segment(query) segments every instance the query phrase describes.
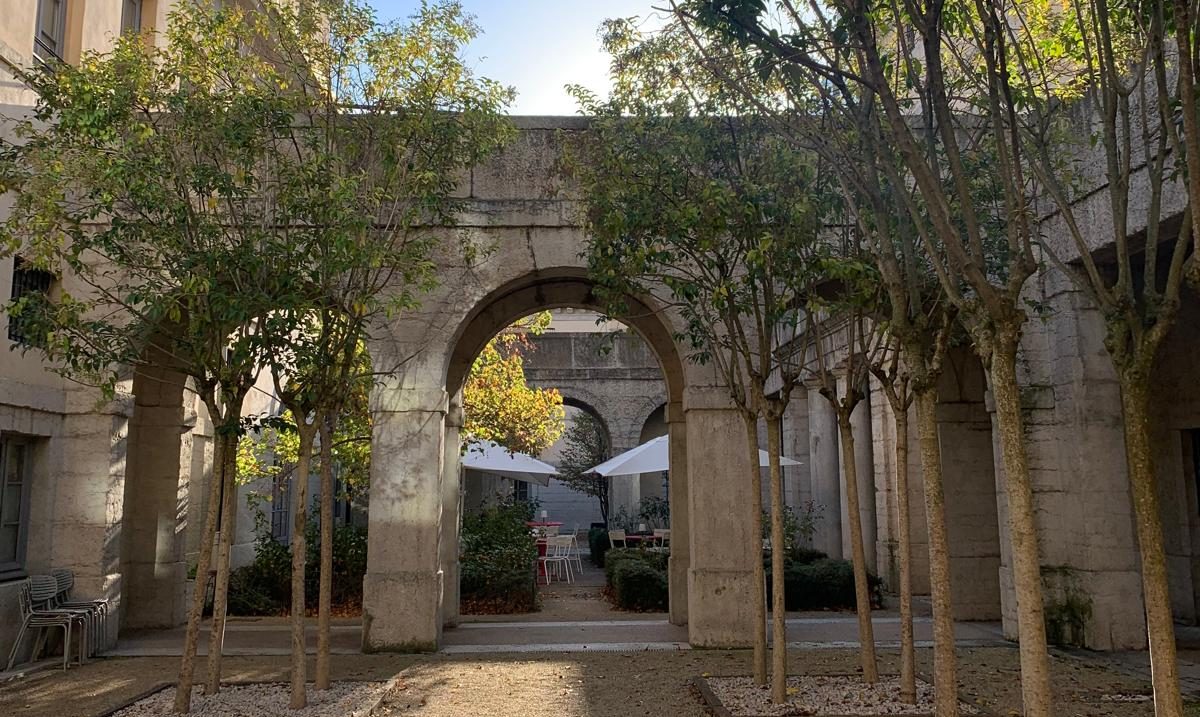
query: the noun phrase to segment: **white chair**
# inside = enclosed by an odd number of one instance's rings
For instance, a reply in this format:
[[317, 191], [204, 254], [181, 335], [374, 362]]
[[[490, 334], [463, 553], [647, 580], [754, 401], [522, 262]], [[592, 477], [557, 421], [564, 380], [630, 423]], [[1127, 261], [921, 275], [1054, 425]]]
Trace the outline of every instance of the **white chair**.
[[578, 535], [580, 531], [580, 527], [578, 523], [574, 523], [574, 530], [570, 533], [571, 543], [571, 550], [573, 551], [572, 560], [577, 564], [579, 572], [583, 573], [583, 568], [581, 556], [581, 551], [578, 539]]
[[609, 530], [608, 535], [610, 543], [610, 548], [615, 549], [619, 541], [620, 547], [625, 548], [627, 547], [626, 533], [622, 528], [617, 530]]
[[656, 550], [665, 550], [669, 548], [670, 540], [670, 529], [655, 529], [653, 532], [653, 541]]
[[570, 536], [557, 536], [547, 538], [546, 555], [539, 558], [542, 565], [542, 572], [545, 576], [547, 586], [551, 581], [551, 568], [561, 580], [564, 573], [558, 570], [561, 565], [565, 570], [566, 582], [571, 583], [573, 579], [570, 552], [571, 540]]

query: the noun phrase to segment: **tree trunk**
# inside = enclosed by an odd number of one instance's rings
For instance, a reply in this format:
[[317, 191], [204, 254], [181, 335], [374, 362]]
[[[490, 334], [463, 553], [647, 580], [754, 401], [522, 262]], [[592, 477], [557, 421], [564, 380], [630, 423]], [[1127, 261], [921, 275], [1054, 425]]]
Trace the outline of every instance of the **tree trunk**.
[[755, 683], [760, 686], [767, 685], [765, 574], [762, 557], [762, 537], [761, 522], [763, 510], [762, 501], [762, 483], [758, 457], [758, 435], [757, 422], [753, 417], [745, 416], [747, 443], [751, 460], [751, 498], [755, 524], [750, 536], [753, 543], [754, 621], [753, 670]]
[[1020, 394], [1016, 373], [1016, 359], [1019, 331], [1001, 329], [991, 354], [990, 371], [1002, 451], [1009, 516], [1009, 528], [1012, 545], [1013, 581], [1017, 600], [1021, 679], [1025, 717], [1052, 717], [1052, 705], [1039, 552], [1032, 491], [1028, 468]]
[[899, 599], [901, 642], [900, 669], [900, 701], [907, 704], [916, 704], [915, 669], [915, 653], [912, 610], [911, 561], [911, 547], [908, 466], [908, 414], [906, 408], [902, 406], [893, 406], [894, 422], [896, 434], [896, 462], [898, 519], [899, 581]]
[[1120, 372], [1127, 460], [1142, 569], [1142, 576], [1156, 717], [1182, 717], [1183, 709], [1178, 673], [1174, 627], [1152, 448], [1150, 437], [1149, 384], [1147, 372], [1134, 368]]
[[951, 579], [945, 511], [940, 446], [936, 422], [936, 398], [933, 388], [923, 388], [915, 392], [918, 440], [921, 461], [929, 550], [929, 568], [933, 616], [935, 717], [958, 717], [957, 678], [957, 665], [952, 606]]
[[205, 694], [219, 693], [224, 634], [228, 604], [228, 592], [230, 569], [231, 547], [236, 529], [237, 492], [236, 481], [236, 460], [239, 435], [222, 435], [219, 440], [224, 442], [221, 474], [222, 488], [220, 530], [215, 582], [213, 616], [211, 625], [208, 661], [208, 676], [205, 688]]
[[333, 506], [334, 500], [332, 443], [333, 439], [332, 419], [327, 417], [321, 422], [320, 435], [321, 474], [320, 479], [320, 552], [318, 630], [315, 685], [316, 690], [327, 690], [330, 685], [330, 649], [333, 555]]
[[296, 420], [299, 437], [297, 467], [293, 476], [292, 495], [293, 523], [291, 541], [292, 564], [291, 585], [291, 627], [292, 659], [290, 709], [301, 709], [307, 705], [306, 689], [305, 618], [305, 577], [307, 506], [307, 488], [313, 444], [316, 426], [306, 424], [303, 416], [297, 415]]
[[190, 711], [196, 651], [198, 646], [200, 626], [212, 561], [212, 548], [215, 537], [222, 496], [221, 492], [223, 483], [222, 473], [224, 464], [225, 440], [218, 432], [214, 445], [214, 470], [209, 482], [208, 503], [200, 541], [196, 573], [188, 616], [174, 705], [175, 712], [186, 713]]
[[782, 440], [780, 420], [776, 417], [769, 417], [767, 424], [771, 503], [771, 563], [772, 585], [772, 668], [771, 683], [772, 701], [778, 705], [787, 701], [787, 656], [785, 578], [785, 544], [783, 505], [783, 478], [780, 458], [782, 446]]
[[850, 525], [851, 548], [860, 643], [860, 655], [864, 681], [871, 684], [879, 680], [871, 614], [871, 606], [860, 510], [860, 497], [858, 492], [857, 473], [854, 439], [850, 419], [850, 411], [837, 407], [838, 423], [842, 449], [843, 476], [846, 486], [847, 512]]

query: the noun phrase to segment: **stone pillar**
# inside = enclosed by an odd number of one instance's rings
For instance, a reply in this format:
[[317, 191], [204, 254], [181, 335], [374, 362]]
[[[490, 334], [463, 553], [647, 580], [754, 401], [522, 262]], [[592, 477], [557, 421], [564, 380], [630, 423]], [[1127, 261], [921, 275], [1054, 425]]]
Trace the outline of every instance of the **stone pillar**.
[[750, 454], [741, 438], [745, 433], [742, 417], [731, 406], [724, 389], [706, 388], [688, 389], [685, 399], [687, 434], [689, 525], [697, 527], [689, 534], [691, 566], [688, 575], [688, 641], [695, 647], [722, 648], [744, 647], [751, 644], [754, 619], [754, 577], [752, 567], [757, 557], [756, 541], [760, 530], [760, 517], [753, 514], [753, 502], [749, 495], [751, 463]]
[[441, 639], [443, 582], [440, 554], [445, 419], [447, 411], [447, 396], [443, 385], [399, 385], [395, 378], [372, 390], [373, 437], [369, 510], [368, 565], [364, 580], [363, 651], [436, 651]]
[[842, 548], [842, 508], [838, 431], [836, 413], [826, 398], [814, 388], [808, 391], [810, 477], [812, 498], [819, 507], [821, 517], [817, 524], [814, 539], [814, 547], [826, 553], [832, 558], [841, 558], [844, 554]]
[[[190, 465], [183, 467], [181, 459], [181, 436], [184, 421], [183, 402], [184, 377], [180, 374], [161, 368], [139, 368], [132, 382], [135, 394], [134, 411], [130, 424], [125, 476], [122, 533], [123, 565], [125, 592], [125, 626], [140, 628], [166, 628], [181, 624], [186, 614], [186, 565], [184, 561], [186, 534], [180, 529], [181, 507], [187, 503]], [[190, 440], [186, 450], [190, 457]]]
[[449, 408], [446, 418], [445, 443], [442, 479], [442, 506], [440, 546], [439, 556], [443, 578], [442, 625], [450, 627], [458, 626], [459, 618], [460, 589], [459, 576], [459, 543], [462, 470], [461, 465], [461, 429], [464, 421], [461, 391], [449, 401]]
[[[63, 453], [52, 458], [42, 453], [47, 463], [58, 465], [54, 476], [39, 471], [35, 454], [34, 479], [46, 478], [51, 487], [39, 502], [43, 504], [37, 511], [48, 518], [49, 524], [37, 539], [46, 549], [39, 555], [29, 552], [28, 566], [31, 572], [47, 572], [52, 568], [69, 568], [75, 572], [75, 590], [78, 597], [88, 599], [108, 598], [118, 619], [110, 622], [111, 637], [117, 633], [124, 617], [123, 599], [129, 595], [122, 571], [121, 559], [122, 531], [130, 525], [124, 512], [125, 501], [120, 498], [124, 491], [129, 422], [133, 409], [132, 400], [120, 400], [98, 411], [96, 407], [98, 394], [89, 389], [68, 390], [58, 441], [46, 447]], [[183, 570], [173, 590], [164, 585], [164, 601], [175, 599], [176, 591], [183, 591]], [[31, 547], [35, 537], [31, 529]]]
[[670, 450], [669, 498], [671, 518], [671, 550], [669, 558], [669, 619], [672, 624], [683, 625], [688, 624], [688, 576], [690, 564], [689, 493], [687, 426], [681, 401], [668, 404], [667, 413]]
[[877, 545], [877, 514], [871, 409], [870, 398], [864, 398], [851, 415], [851, 423], [855, 444], [855, 458], [860, 506], [860, 512], [867, 567], [871, 571], [878, 574]]

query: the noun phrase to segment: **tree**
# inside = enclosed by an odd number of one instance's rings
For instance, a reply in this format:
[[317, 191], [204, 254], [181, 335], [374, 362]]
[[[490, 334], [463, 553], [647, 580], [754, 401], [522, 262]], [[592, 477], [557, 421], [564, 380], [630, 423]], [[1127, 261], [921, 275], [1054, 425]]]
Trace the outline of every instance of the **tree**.
[[[681, 334], [692, 346], [691, 360], [713, 365], [744, 421], [750, 482], [748, 489], [756, 517], [762, 513], [762, 494], [758, 455], [758, 421], [766, 419], [770, 460], [772, 545], [784, 546], [780, 421], [804, 362], [803, 350], [783, 354], [775, 350], [794, 335], [802, 296], [814, 279], [812, 260], [821, 195], [810, 159], [779, 140], [768, 126], [745, 116], [748, 108], [737, 93], [726, 91], [696, 60], [685, 37], [669, 29], [645, 38], [630, 21], [610, 21], [605, 28], [605, 46], [613, 56], [613, 94], [606, 102], [576, 88], [583, 113], [593, 117], [589, 132], [578, 142], [571, 165], [586, 204], [585, 219], [591, 238], [588, 250], [589, 269], [613, 315], [619, 315], [625, 295], [647, 296], [681, 317]], [[772, 550], [773, 604], [772, 698], [777, 702], [786, 701], [786, 630], [783, 589], [784, 550]], [[761, 560], [755, 560], [755, 680], [766, 684], [765, 600]], [[761, 541], [753, 534], [753, 554], [761, 556]], [[779, 388], [768, 395], [768, 381]]]
[[[1154, 412], [1150, 399], [1153, 369], [1165, 339], [1177, 320], [1187, 275], [1200, 276], [1200, 259], [1194, 251], [1196, 199], [1200, 199], [1200, 150], [1192, 74], [1195, 59], [1191, 5], [1156, 3], [1134, 6], [1079, 0], [1060, 10], [1043, 6], [977, 7], [977, 25], [986, 29], [986, 65], [962, 68], [980, 95], [990, 97], [996, 124], [1013, 137], [1029, 176], [1030, 192], [1055, 215], [1043, 222], [1061, 231], [1046, 231], [1039, 245], [1051, 265], [1074, 283], [1099, 310], [1104, 320], [1106, 349], [1115, 367], [1120, 388], [1128, 472], [1141, 566], [1156, 715], [1183, 714], [1154, 452], [1150, 446]], [[1183, 199], [1180, 226], [1172, 236], [1164, 220], [1172, 192]], [[1104, 203], [1112, 220], [1096, 227], [1091, 204]], [[1101, 258], [1092, 247], [1106, 229], [1113, 251]], [[999, 20], [1009, 15], [1020, 19], [1022, 30]], [[1139, 225], [1145, 226], [1144, 243], [1131, 236]], [[1087, 196], [1096, 187], [1101, 189], [1096, 202]], [[1139, 208], [1139, 195], [1149, 197]]]
[[[266, 229], [252, 197], [257, 190], [254, 170], [277, 156], [276, 131], [290, 122], [290, 110], [254, 81], [260, 60], [227, 51], [244, 32], [229, 14], [202, 13], [188, 5], [172, 16], [170, 46], [152, 49], [138, 38], [123, 37], [109, 55], [86, 54], [77, 66], [58, 64], [50, 72], [30, 71], [22, 78], [39, 96], [32, 121], [14, 121], [15, 142], [3, 144], [0, 174], [15, 203], [3, 227], [3, 248], [63, 277], [64, 291], [59, 296], [10, 308], [43, 339], [38, 347], [62, 374], [114, 394], [127, 371], [161, 361], [186, 376], [206, 407], [215, 427], [214, 465], [196, 573], [206, 579], [219, 515], [221, 530], [217, 572], [216, 617], [223, 617], [234, 509], [233, 477], [243, 401], [262, 363], [258, 321], [292, 291], [292, 278], [277, 268], [300, 262], [294, 248]], [[190, 607], [176, 708], [186, 712], [190, 701], [193, 664], [205, 591], [197, 588]], [[219, 667], [219, 648], [210, 653], [210, 671]], [[241, 91], [225, 92], [231, 78]]]
[[[260, 366], [271, 365], [281, 397], [291, 408], [302, 444], [297, 453], [303, 474], [315, 430], [347, 399], [357, 346], [374, 322], [412, 306], [432, 281], [431, 251], [442, 241], [460, 202], [453, 197], [462, 171], [505, 141], [512, 129], [499, 113], [512, 91], [474, 75], [460, 60], [459, 50], [477, 31], [456, 2], [424, 4], [412, 23], [382, 26], [368, 8], [353, 1], [323, 0], [311, 4], [268, 3], [254, 12], [182, 3], [171, 16], [164, 44], [123, 37], [110, 55], [87, 55], [78, 66], [30, 73], [26, 80], [40, 94], [37, 121], [18, 125], [19, 143], [3, 148], [5, 188], [16, 189], [18, 199], [4, 238], [49, 268], [65, 267], [86, 286], [86, 293], [18, 309], [47, 331], [46, 352], [73, 375], [94, 379], [111, 392], [120, 368], [160, 352], [194, 381], [218, 428], [221, 471], [213, 486], [203, 545], [209, 545], [219, 509], [222, 529], [207, 689], [218, 689], [234, 502], [233, 479], [242, 400]], [[195, 645], [204, 590], [195, 591], [176, 697], [177, 711], [189, 709]], [[293, 707], [304, 704], [303, 640], [294, 641]], [[207, 576], [210, 551], [202, 548], [198, 573]], [[305, 510], [299, 505], [296, 534], [302, 542]], [[303, 584], [303, 545], [296, 573]], [[271, 47], [271, 53], [243, 52], [247, 48]]]
[[[867, 368], [875, 376], [891, 407], [896, 433], [896, 487], [898, 498], [898, 550], [901, 627], [901, 699], [915, 703], [916, 694], [911, 595], [911, 542], [908, 497], [909, 410], [916, 405], [925, 502], [934, 621], [935, 711], [940, 717], [957, 716], [957, 678], [950, 591], [950, 576], [939, 446], [934, 414], [936, 385], [955, 324], [931, 267], [923, 258], [920, 236], [930, 230], [910, 216], [907, 204], [918, 200], [902, 180], [903, 167], [884, 140], [871, 89], [860, 83], [826, 81], [826, 67], [853, 67], [857, 61], [853, 45], [827, 42], [817, 53], [823, 64], [787, 61], [791, 51], [756, 24], [754, 15], [725, 12], [705, 1], [671, 3], [676, 20], [683, 26], [708, 67], [732, 91], [741, 91], [761, 119], [771, 122], [780, 136], [821, 158], [839, 186], [847, 219], [834, 215], [827, 222], [849, 225], [840, 243], [858, 250], [878, 271], [881, 291], [878, 306], [868, 307], [868, 322], [858, 336], [880, 333], [880, 352], [868, 353], [851, 368]], [[785, 105], [753, 94], [756, 83], [744, 81], [747, 76], [772, 76], [790, 100]]]
[[524, 353], [534, 349], [527, 336], [540, 334], [550, 324], [550, 312], [542, 312], [527, 319], [517, 322], [493, 338], [474, 361], [463, 389], [464, 429], [468, 441], [489, 440], [516, 452], [537, 455], [557, 441], [565, 428], [565, 412], [562, 405], [562, 395], [555, 389], [541, 389], [527, 384], [524, 368]]
[[587, 411], [577, 412], [565, 431], [565, 445], [559, 465], [559, 479], [570, 488], [586, 495], [596, 498], [599, 503], [603, 523], [608, 526], [611, 479], [589, 471], [611, 457], [611, 449], [606, 429], [598, 417]]
[[[769, 3], [760, 0], [712, 4], [711, 9], [741, 33], [742, 41], [761, 50], [784, 73], [799, 73], [806, 81], [842, 87], [856, 85], [869, 90], [863, 112], [879, 114], [884, 157], [900, 158], [896, 186], [913, 186], [919, 201], [905, 200], [905, 208], [922, 239], [923, 258], [937, 277], [946, 301], [966, 328], [988, 373], [995, 400], [1008, 503], [1014, 585], [1017, 595], [1023, 696], [1027, 716], [1050, 715], [1050, 689], [1039, 554], [1017, 373], [1017, 356], [1026, 315], [1024, 299], [1025, 282], [1037, 270], [1036, 235], [1023, 150], [1016, 134], [1006, 130], [1000, 78], [1007, 64], [1004, 47], [995, 42], [1004, 12], [999, 3], [934, 0], [876, 6], [857, 0], [801, 8], [788, 0]], [[965, 56], [986, 65], [987, 93], [977, 93], [955, 62]], [[982, 112], [961, 112], [963, 98], [985, 108]], [[828, 50], [848, 45], [853, 56]]]

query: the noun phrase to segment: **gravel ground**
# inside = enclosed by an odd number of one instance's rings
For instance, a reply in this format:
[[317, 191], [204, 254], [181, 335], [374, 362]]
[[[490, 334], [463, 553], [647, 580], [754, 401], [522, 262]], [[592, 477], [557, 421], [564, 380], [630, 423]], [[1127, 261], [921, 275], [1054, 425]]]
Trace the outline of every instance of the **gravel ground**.
[[[866, 716], [887, 715], [919, 715], [932, 713], [933, 707], [933, 687], [918, 679], [915, 705], [900, 702], [900, 683], [898, 678], [886, 678], [869, 686], [856, 677], [840, 676], [803, 676], [789, 678], [787, 683], [788, 701], [777, 705], [772, 703], [769, 689], [757, 686], [750, 677], [706, 678], [707, 684], [722, 705], [737, 717], [754, 717], [798, 715], [862, 715]], [[979, 710], [969, 705], [961, 705], [960, 713], [970, 715], [978, 714]]]
[[[227, 687], [215, 695], [206, 696], [198, 689], [194, 691], [191, 713], [195, 717], [336, 717], [367, 716], [387, 684], [380, 682], [340, 682], [332, 684], [328, 690], [308, 690], [308, 706], [300, 710], [289, 710], [290, 686], [285, 683], [239, 685]], [[113, 717], [169, 717], [175, 714], [173, 705], [176, 692], [174, 688], [166, 688], [116, 713]]]
[[[607, 652], [501, 655], [338, 655], [332, 661], [335, 681], [384, 681], [398, 674], [397, 682], [373, 717], [701, 717], [709, 714], [689, 681], [695, 676], [742, 676], [751, 673], [749, 652], [692, 650], [688, 651], [623, 653]], [[7, 717], [95, 717], [125, 703], [159, 683], [174, 680], [177, 658], [100, 659], [70, 671], [50, 670], [0, 686], [0, 715]], [[1149, 684], [1106, 667], [1098, 661], [1055, 657], [1052, 668], [1056, 698], [1055, 717], [1154, 717], [1150, 703], [1114, 701], [1117, 695], [1145, 695]], [[960, 649], [960, 694], [966, 702], [1005, 717], [1021, 713], [1018, 652], [1011, 648]], [[792, 651], [789, 671], [794, 675], [855, 674], [857, 651], [839, 650]], [[288, 657], [274, 657], [226, 657], [223, 678], [230, 683], [288, 679]], [[899, 670], [895, 651], [880, 651], [880, 670], [888, 674]], [[931, 668], [930, 650], [918, 650], [918, 668], [926, 674]]]

